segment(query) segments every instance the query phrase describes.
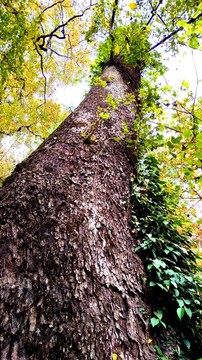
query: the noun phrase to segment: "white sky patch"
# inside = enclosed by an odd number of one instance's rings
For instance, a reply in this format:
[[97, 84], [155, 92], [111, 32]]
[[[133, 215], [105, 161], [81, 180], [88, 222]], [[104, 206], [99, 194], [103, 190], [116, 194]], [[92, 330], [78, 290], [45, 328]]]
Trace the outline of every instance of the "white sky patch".
[[165, 77], [169, 85], [175, 88], [179, 88], [183, 80], [186, 80], [189, 84], [192, 91], [196, 91], [197, 81], [198, 83], [197, 93], [198, 97], [202, 96], [202, 51], [196, 50], [192, 51], [192, 50], [188, 48], [182, 51], [174, 57], [170, 57], [165, 61], [165, 65], [168, 67], [168, 71], [166, 72]]
[[55, 92], [53, 96], [54, 100], [63, 105], [67, 108], [73, 109], [77, 107], [83, 99], [85, 95], [85, 93], [89, 90], [89, 86], [87, 82], [82, 81], [82, 82], [77, 85], [69, 85], [61, 87], [58, 88]]

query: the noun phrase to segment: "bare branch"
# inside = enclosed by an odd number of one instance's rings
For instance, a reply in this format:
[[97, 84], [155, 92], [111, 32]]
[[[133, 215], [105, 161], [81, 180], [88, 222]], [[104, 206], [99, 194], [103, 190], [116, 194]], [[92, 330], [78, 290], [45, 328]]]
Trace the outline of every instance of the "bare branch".
[[40, 57], [40, 64], [42, 76], [44, 77], [44, 100], [43, 104], [39, 105], [38, 108], [44, 104], [46, 103], [47, 86], [47, 79], [44, 71], [43, 62], [43, 57], [39, 50], [38, 49], [37, 45], [35, 43], [35, 47], [37, 52]]
[[61, 4], [65, 1], [63, 0], [61, 0], [59, 1], [55, 3], [54, 3], [43, 10], [42, 11], [43, 14], [44, 12], [59, 4]]
[[197, 202], [190, 206], [186, 212], [186, 215], [188, 213], [190, 209], [196, 207], [196, 205], [201, 201], [201, 197]]
[[[166, 125], [165, 124], [165, 128], [178, 133], [182, 133], [183, 132], [179, 130]], [[160, 124], [159, 123], [152, 120], [150, 120], [147, 122], [158, 125], [156, 127], [158, 128]]]
[[181, 28], [178, 28], [174, 31], [165, 37], [159, 42], [148, 50], [151, 51], [155, 49], [159, 46], [161, 45], [169, 39], [175, 35], [180, 31], [183, 30], [183, 27], [179, 27]]
[[[88, 11], [91, 7], [96, 5], [91, 5], [85, 9], [81, 14], [75, 15], [70, 18], [65, 22], [59, 25], [55, 28], [49, 34], [45, 34], [41, 35], [36, 39], [36, 43], [40, 41], [41, 39], [43, 42], [42, 44], [44, 48], [45, 40], [46, 38], [50, 38], [55, 37], [60, 39], [64, 39], [65, 38], [64, 36], [60, 36], [56, 34], [57, 31], [62, 28], [63, 29], [69, 23], [77, 18], [82, 18], [86, 11]], [[42, 49], [40, 45], [41, 50], [47, 51], [47, 49], [46, 48]]]
[[110, 58], [110, 63], [113, 63], [113, 47], [114, 37], [112, 33], [115, 20], [116, 12], [118, 6], [119, 0], [115, 0], [114, 3], [113, 11], [112, 12], [112, 16], [110, 22], [110, 26], [109, 24], [110, 28], [109, 35], [112, 41], [112, 44]]
[[119, 0], [115, 0], [114, 6], [113, 8], [112, 15], [110, 23], [110, 33], [113, 29], [115, 19], [116, 11], [118, 6]]
[[0, 134], [4, 136], [10, 136], [15, 135], [15, 134], [24, 130], [26, 130], [32, 134], [32, 135], [37, 136], [44, 140], [45, 138], [43, 137], [39, 134], [34, 133], [34, 132], [31, 127], [31, 125], [22, 125], [16, 130], [10, 131], [8, 132], [0, 131]]
[[69, 56], [62, 54], [61, 54], [53, 49], [51, 47], [50, 51], [60, 57], [64, 57], [63, 58], [69, 59]]
[[194, 112], [197, 98], [197, 94], [199, 81], [198, 73], [194, 57], [193, 52], [192, 50], [192, 56], [194, 67], [196, 78], [196, 85], [195, 92], [194, 96], [192, 109], [193, 119], [193, 130], [194, 136], [198, 135], [196, 133], [197, 128], [196, 130], [196, 122], [197, 118], [198, 117], [194, 116]]
[[[156, 12], [161, 4], [163, 3], [163, 0], [160, 0], [158, 4], [154, 10], [154, 8], [151, 2], [152, 1], [149, 1], [150, 5], [152, 8], [152, 14], [148, 21], [146, 25], [148, 26], [150, 24], [154, 17], [156, 13]], [[162, 19], [160, 17], [160, 20], [164, 23]], [[159, 16], [158, 13], [157, 15]]]

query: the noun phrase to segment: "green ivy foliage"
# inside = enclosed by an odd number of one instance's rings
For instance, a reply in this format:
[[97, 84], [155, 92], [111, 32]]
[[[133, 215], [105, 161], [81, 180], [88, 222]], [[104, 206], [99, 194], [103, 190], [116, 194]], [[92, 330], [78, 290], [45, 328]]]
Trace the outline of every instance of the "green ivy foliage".
[[160, 180], [160, 168], [156, 159], [150, 155], [139, 160], [137, 167], [137, 174], [136, 179], [132, 177], [132, 192], [131, 196], [132, 218], [133, 225], [138, 234], [139, 243], [135, 250], [142, 258], [145, 264], [147, 271], [147, 283], [150, 290], [151, 300], [153, 299], [153, 315], [151, 319], [151, 325], [161, 331], [171, 325], [177, 328], [183, 329], [182, 340], [187, 349], [193, 352], [193, 348], [201, 349], [201, 337], [200, 333], [202, 329], [200, 321], [202, 313], [202, 299], [201, 295], [202, 285], [202, 280], [200, 277], [200, 270], [197, 264], [197, 257], [191, 249], [191, 243], [193, 244], [190, 234], [185, 233], [179, 234], [176, 228], [179, 226], [184, 227], [180, 219], [175, 216], [173, 205], [166, 190], [164, 181]]

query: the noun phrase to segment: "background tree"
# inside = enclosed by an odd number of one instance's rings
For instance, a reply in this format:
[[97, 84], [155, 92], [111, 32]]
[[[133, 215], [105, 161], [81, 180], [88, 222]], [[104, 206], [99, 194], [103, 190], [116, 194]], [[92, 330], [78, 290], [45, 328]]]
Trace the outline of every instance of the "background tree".
[[[195, 358], [200, 356], [200, 333], [199, 310], [201, 302], [199, 293], [200, 287], [194, 253], [190, 249], [190, 243], [184, 230], [189, 229], [187, 219], [182, 219], [174, 209], [182, 194], [194, 192], [200, 197], [201, 138], [200, 129], [200, 99], [190, 93], [183, 101], [176, 100], [177, 94], [172, 92], [173, 119], [166, 119], [162, 109], [171, 105], [163, 94], [169, 88], [159, 88], [157, 78], [166, 71], [157, 49], [165, 43], [171, 53], [177, 51], [179, 44], [186, 43], [193, 47], [200, 47], [201, 5], [181, 2], [131, 2], [127, 8], [123, 2], [113, 1], [77, 5], [73, 2], [61, 1], [44, 4], [21, 1], [19, 9], [11, 2], [2, 7], [2, 17], [8, 23], [8, 38], [19, 21], [22, 29], [15, 33], [19, 42], [15, 38], [2, 44], [2, 109], [8, 120], [2, 135], [21, 131], [42, 136], [48, 135], [56, 115], [54, 102], [46, 100], [52, 88], [54, 76], [63, 81], [61, 59], [65, 59], [65, 75], [72, 69], [71, 76], [80, 74], [79, 66], [84, 66], [93, 47], [98, 44], [97, 58], [92, 68], [92, 89], [82, 104], [27, 161], [21, 164], [2, 188], [2, 248], [2, 317], [1, 358], [45, 359], [50, 358], [87, 359], [101, 358], [152, 359], [156, 357], [154, 347], [159, 357], [163, 357], [162, 349], [171, 358]], [[9, 111], [22, 108], [21, 116], [10, 119]], [[12, 62], [10, 58], [19, 44], [22, 53]], [[44, 119], [44, 123], [31, 113], [31, 108]], [[166, 180], [173, 179], [173, 185], [168, 187]], [[155, 158], [161, 160], [161, 171]], [[13, 89], [7, 97], [5, 92], [9, 89]], [[152, 333], [151, 327], [161, 329]], [[172, 345], [167, 343], [165, 339], [172, 339]], [[17, 11], [21, 14], [15, 18], [13, 14]], [[137, 256], [133, 251], [133, 246], [139, 252]]]

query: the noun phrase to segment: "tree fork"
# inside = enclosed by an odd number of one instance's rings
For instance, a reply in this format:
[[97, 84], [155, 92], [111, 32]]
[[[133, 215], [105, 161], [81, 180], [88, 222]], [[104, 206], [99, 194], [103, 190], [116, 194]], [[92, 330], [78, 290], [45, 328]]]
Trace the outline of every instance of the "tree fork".
[[[0, 265], [2, 270], [0, 320], [1, 326], [0, 349], [0, 359], [19, 359], [28, 360], [66, 359], [71, 360], [84, 359], [111, 359], [113, 353], [119, 355], [125, 360], [141, 359], [142, 360], [155, 359], [155, 352], [152, 346], [148, 344], [149, 334], [149, 318], [150, 310], [146, 302], [142, 278], [146, 275], [141, 261], [133, 250], [135, 243], [131, 232], [129, 203], [130, 185], [130, 178], [133, 168], [126, 148], [122, 127], [123, 121], [132, 126], [135, 116], [135, 104], [127, 105], [124, 100], [128, 93], [134, 93], [139, 86], [140, 74], [139, 69], [126, 68], [123, 76], [124, 66], [113, 65], [105, 68], [102, 77], [107, 83], [106, 87], [94, 86], [80, 105], [48, 139], [25, 161], [17, 167], [13, 174], [6, 182], [0, 193], [1, 201], [0, 217], [1, 221], [1, 232]], [[106, 120], [100, 119], [94, 134], [94, 140], [86, 143], [81, 134], [87, 133], [99, 118], [98, 106], [104, 111], [109, 112], [110, 118]], [[108, 94], [112, 94], [113, 98], [120, 100], [116, 110], [109, 109], [106, 99]], [[120, 142], [114, 141], [114, 137], [120, 137]]]

